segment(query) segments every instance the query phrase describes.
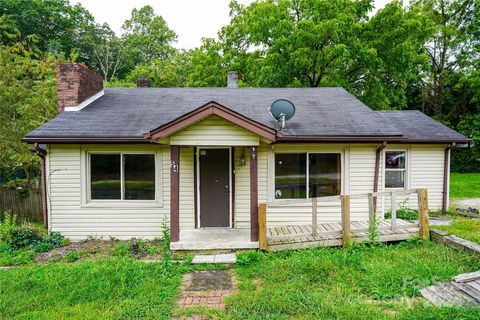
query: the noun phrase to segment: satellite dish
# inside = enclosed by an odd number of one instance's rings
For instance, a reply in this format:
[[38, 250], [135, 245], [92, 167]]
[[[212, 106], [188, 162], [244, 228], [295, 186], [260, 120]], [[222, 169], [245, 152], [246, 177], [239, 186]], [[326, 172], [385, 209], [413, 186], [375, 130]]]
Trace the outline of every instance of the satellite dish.
[[292, 102], [285, 99], [279, 99], [274, 101], [271, 105], [268, 110], [272, 116], [276, 119], [280, 126], [280, 130], [285, 130], [287, 127], [285, 122], [289, 120], [295, 115], [295, 107]]

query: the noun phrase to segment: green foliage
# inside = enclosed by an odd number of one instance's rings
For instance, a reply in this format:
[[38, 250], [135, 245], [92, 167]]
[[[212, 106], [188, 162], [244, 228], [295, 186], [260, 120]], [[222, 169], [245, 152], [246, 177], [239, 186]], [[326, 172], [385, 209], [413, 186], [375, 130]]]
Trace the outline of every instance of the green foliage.
[[237, 254], [237, 260], [236, 264], [239, 266], [247, 266], [251, 264], [256, 263], [262, 258], [262, 254], [260, 252], [256, 251], [248, 251]]
[[36, 246], [44, 241], [42, 234], [35, 229], [30, 227], [25, 227], [21, 226], [23, 227], [18, 227], [13, 230], [11, 240], [9, 243], [13, 249], [17, 249], [25, 247], [31, 248], [35, 248]]
[[480, 198], [480, 188], [478, 187], [480, 184], [480, 173], [451, 173], [450, 178], [450, 198]]
[[372, 217], [373, 219], [369, 225], [368, 236], [369, 242], [373, 244], [379, 243], [378, 242], [378, 241], [380, 234], [378, 229], [379, 229], [380, 222], [376, 212], [375, 212]]
[[3, 123], [0, 127], [0, 150], [0, 170], [11, 171], [22, 168], [29, 179], [38, 172], [39, 157], [32, 153], [29, 146], [21, 141], [25, 134], [56, 116], [56, 92], [55, 61], [52, 57], [36, 54], [19, 42], [18, 44], [10, 47], [0, 46], [0, 123]]
[[50, 233], [47, 238], [47, 242], [55, 247], [61, 247], [67, 245], [69, 242], [69, 240], [64, 237], [60, 232], [50, 232]]
[[[430, 242], [410, 241], [400, 245], [380, 246], [354, 245], [346, 249], [325, 248], [274, 253], [259, 253], [260, 257], [256, 262], [239, 265], [237, 269], [238, 278], [242, 284], [238, 294], [228, 298], [226, 318], [233, 319], [383, 319], [428, 318], [445, 319], [461, 318], [476, 319], [480, 315], [479, 310], [454, 307], [447, 310], [419, 302], [408, 306], [401, 298], [420, 296], [419, 289], [436, 282], [448, 280], [460, 273], [478, 270], [480, 263], [478, 257]], [[257, 281], [261, 284], [254, 290], [253, 283]]]
[[12, 238], [12, 234], [17, 225], [17, 219], [16, 215], [7, 211], [7, 212], [0, 213], [0, 241], [9, 242]]
[[130, 259], [116, 258], [110, 259], [78, 262], [73, 264], [59, 263], [0, 271], [0, 313], [4, 318], [41, 319], [167, 319], [172, 318], [184, 270], [176, 267], [167, 276], [160, 264], [139, 262]]
[[49, 251], [55, 247], [55, 246], [50, 243], [42, 242], [40, 243], [38, 243], [34, 248], [36, 252], [45, 252]]
[[70, 251], [72, 252], [67, 253], [64, 258], [64, 261], [69, 262], [73, 262], [77, 261], [80, 257], [78, 252], [74, 251]]
[[143, 64], [149, 63], [156, 59], [166, 59], [175, 51], [171, 45], [176, 39], [177, 36], [174, 31], [168, 28], [166, 21], [160, 16], [156, 15], [152, 7], [148, 5], [138, 9], [132, 9], [131, 18], [125, 21], [122, 27], [124, 33], [123, 37], [124, 47], [128, 61], [126, 63], [133, 67]]
[[109, 253], [110, 255], [118, 257], [126, 257], [130, 255], [130, 243], [128, 242], [121, 242], [117, 244], [109, 251]]
[[162, 264], [163, 268], [167, 273], [171, 271], [172, 265], [172, 254], [170, 250], [170, 230], [168, 224], [168, 222], [164, 219], [162, 223], [162, 249], [163, 257]]

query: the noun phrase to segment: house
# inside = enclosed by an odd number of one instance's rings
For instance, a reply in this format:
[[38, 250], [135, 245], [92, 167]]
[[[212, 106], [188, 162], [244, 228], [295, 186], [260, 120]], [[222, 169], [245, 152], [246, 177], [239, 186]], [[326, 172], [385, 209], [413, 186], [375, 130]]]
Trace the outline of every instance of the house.
[[[63, 63], [57, 65], [58, 89], [58, 117], [27, 134], [23, 141], [35, 144], [35, 149], [44, 159], [44, 201], [48, 230], [60, 232], [75, 241], [91, 236], [127, 239], [134, 237], [154, 238], [161, 235], [162, 223], [169, 222], [172, 248], [185, 248], [200, 235], [215, 248], [228, 247], [227, 241], [243, 239], [230, 246], [246, 248], [258, 246], [258, 205], [265, 202], [274, 203], [266, 209], [268, 226], [301, 225], [310, 223], [310, 208], [302, 205], [274, 206], [278, 199], [306, 198], [413, 188], [428, 188], [430, 210], [439, 210], [448, 208], [450, 147], [455, 144], [465, 143], [470, 140], [418, 111], [373, 111], [342, 88], [238, 88], [234, 73], [229, 73], [229, 85], [225, 88], [125, 88], [103, 89], [101, 78], [81, 64]], [[286, 99], [294, 104], [296, 112], [283, 131], [267, 109], [277, 99]], [[324, 206], [318, 209], [318, 219], [322, 222], [340, 221], [339, 208]], [[352, 200], [351, 219], [368, 219], [368, 203]], [[385, 211], [389, 205], [380, 200], [379, 207]], [[402, 205], [408, 206], [410, 199], [405, 198]]]

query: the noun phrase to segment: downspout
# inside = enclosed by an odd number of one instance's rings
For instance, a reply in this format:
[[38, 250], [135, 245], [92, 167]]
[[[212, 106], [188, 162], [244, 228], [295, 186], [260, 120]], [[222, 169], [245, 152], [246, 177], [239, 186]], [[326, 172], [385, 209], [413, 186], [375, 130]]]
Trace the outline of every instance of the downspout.
[[444, 159], [444, 163], [443, 184], [443, 188], [442, 207], [442, 211], [446, 211], [448, 208], [447, 209], [448, 201], [448, 190], [449, 184], [448, 186], [449, 178], [448, 180], [449, 175], [450, 161], [450, 154], [451, 148], [455, 146], [455, 143], [451, 143], [453, 144], [448, 145], [446, 149], [445, 150]]
[[40, 157], [41, 161], [41, 165], [40, 169], [41, 179], [40, 184], [41, 182], [41, 196], [42, 202], [43, 218], [44, 226], [48, 231], [48, 216], [47, 209], [46, 188], [46, 179], [45, 175], [46, 173], [45, 162], [45, 158], [47, 153], [46, 150], [41, 148], [38, 144], [39, 143], [35, 143], [34, 146], [34, 152]]
[[[388, 142], [384, 141], [383, 141], [381, 145], [377, 148], [376, 152], [375, 163], [374, 180], [373, 193], [378, 192], [378, 185], [380, 166], [380, 158], [382, 150], [386, 148]], [[377, 197], [374, 197], [374, 210], [376, 210], [377, 204]]]

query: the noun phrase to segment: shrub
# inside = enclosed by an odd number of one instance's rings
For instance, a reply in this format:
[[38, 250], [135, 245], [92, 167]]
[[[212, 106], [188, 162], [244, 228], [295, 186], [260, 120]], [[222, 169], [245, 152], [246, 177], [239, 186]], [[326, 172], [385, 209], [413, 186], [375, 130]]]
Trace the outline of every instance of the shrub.
[[130, 253], [130, 243], [126, 242], [121, 242], [116, 245], [116, 246], [109, 250], [109, 253], [113, 256], [128, 256]]
[[67, 253], [64, 258], [64, 261], [69, 262], [74, 262], [78, 260], [79, 259], [79, 255], [76, 251], [72, 251], [68, 253]]
[[61, 247], [67, 245], [69, 241], [60, 233], [58, 232], [51, 232], [47, 238], [47, 242], [55, 247]]
[[0, 214], [0, 240], [7, 242], [11, 241], [12, 234], [17, 225], [16, 226], [17, 219], [16, 215], [8, 212], [3, 212], [5, 213]]
[[34, 249], [35, 249], [36, 252], [46, 252], [54, 248], [54, 247], [55, 246], [50, 243], [41, 242], [36, 245]]
[[39, 233], [36, 229], [29, 227], [17, 227], [12, 233], [10, 244], [12, 248], [17, 249], [24, 247], [28, 247], [33, 248], [40, 243], [44, 242], [44, 238]]

